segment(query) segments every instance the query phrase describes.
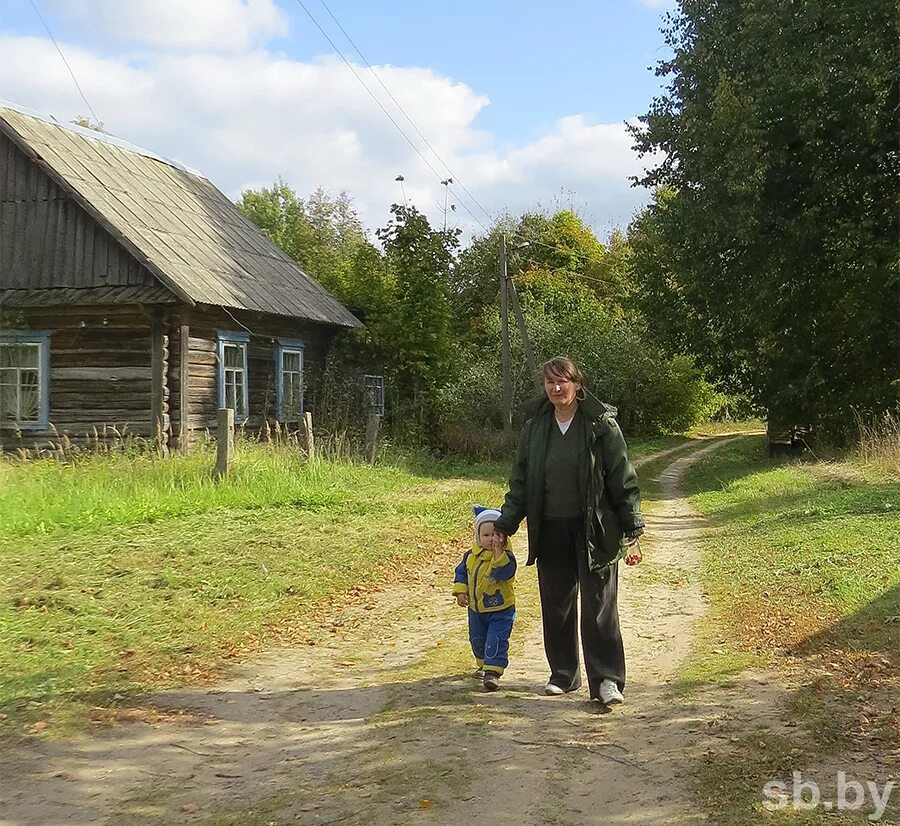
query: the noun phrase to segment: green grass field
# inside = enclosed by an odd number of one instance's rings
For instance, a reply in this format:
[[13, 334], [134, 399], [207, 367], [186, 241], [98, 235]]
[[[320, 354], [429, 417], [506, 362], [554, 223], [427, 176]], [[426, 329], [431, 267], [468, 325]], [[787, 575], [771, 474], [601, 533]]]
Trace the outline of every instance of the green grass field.
[[[279, 638], [301, 635], [323, 601], [350, 588], [398, 579], [405, 567], [453, 539], [467, 540], [471, 503], [500, 504], [509, 465], [397, 457], [373, 467], [349, 462], [306, 462], [288, 448], [239, 441], [233, 475], [220, 483], [213, 478], [214, 454], [209, 448], [164, 459], [145, 454], [83, 455], [74, 463], [0, 461], [0, 731], [22, 730], [36, 723], [58, 733], [81, 724], [91, 708], [105, 705], [117, 694], [126, 699], [151, 689], [211, 678], [225, 665]], [[634, 458], [676, 443], [670, 437], [631, 446]]]
[[61, 731], [84, 720], [86, 710], [106, 703], [112, 697], [209, 677], [226, 663], [303, 624], [322, 601], [346, 588], [395, 579], [402, 566], [454, 538], [466, 538], [472, 501], [497, 502], [502, 494], [505, 466], [468, 467], [404, 461], [372, 467], [351, 463], [303, 462], [291, 451], [243, 442], [238, 449], [233, 477], [218, 483], [211, 476], [214, 457], [206, 451], [163, 459], [146, 456], [86, 456], [72, 466], [55, 462], [0, 463], [0, 723], [8, 731], [39, 722]]
[[[808, 737], [800, 743], [762, 731], [735, 731], [731, 745], [706, 760], [699, 772], [699, 803], [725, 823], [758, 823], [760, 791], [765, 780], [790, 775], [791, 770], [850, 755], [881, 772], [896, 768], [900, 745], [900, 485], [881, 468], [850, 462], [775, 463], [765, 457], [763, 438], [750, 437], [722, 448], [689, 471], [687, 483], [692, 502], [710, 521], [713, 528], [703, 546], [703, 582], [712, 604], [690, 662], [680, 671], [680, 691], [702, 691], [705, 685], [734, 681], [747, 666], [758, 666], [781, 676], [789, 692], [785, 721], [800, 722]], [[773, 822], [796, 823], [845, 822], [820, 811], [813, 813], [782, 812]]]

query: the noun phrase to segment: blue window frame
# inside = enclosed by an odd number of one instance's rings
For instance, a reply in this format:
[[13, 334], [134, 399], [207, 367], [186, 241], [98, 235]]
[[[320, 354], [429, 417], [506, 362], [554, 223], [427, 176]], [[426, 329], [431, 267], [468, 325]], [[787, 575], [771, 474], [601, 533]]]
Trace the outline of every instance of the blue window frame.
[[0, 427], [27, 430], [47, 429], [49, 425], [49, 347], [50, 333], [45, 331], [0, 332]]
[[299, 420], [304, 408], [303, 400], [304, 392], [304, 344], [301, 340], [278, 338], [276, 350], [276, 417], [281, 422], [295, 422]]
[[217, 391], [219, 408], [232, 408], [235, 412], [235, 420], [240, 423], [248, 419], [248, 380], [247, 355], [249, 340], [249, 333], [218, 331], [217, 336]]

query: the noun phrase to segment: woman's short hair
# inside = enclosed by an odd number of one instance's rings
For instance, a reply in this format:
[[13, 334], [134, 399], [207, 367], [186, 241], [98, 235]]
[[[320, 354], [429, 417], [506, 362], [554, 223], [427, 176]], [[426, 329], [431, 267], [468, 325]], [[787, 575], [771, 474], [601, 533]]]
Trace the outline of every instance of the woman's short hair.
[[584, 385], [584, 376], [579, 366], [571, 360], [565, 357], [558, 356], [550, 359], [541, 365], [540, 372], [543, 379], [547, 379], [556, 376], [566, 378], [575, 383]]

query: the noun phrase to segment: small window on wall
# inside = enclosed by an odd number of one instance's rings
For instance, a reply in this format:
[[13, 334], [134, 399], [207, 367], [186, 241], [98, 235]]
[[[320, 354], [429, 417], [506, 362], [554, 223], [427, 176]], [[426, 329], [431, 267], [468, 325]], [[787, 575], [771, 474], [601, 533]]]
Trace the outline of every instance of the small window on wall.
[[280, 422], [298, 422], [303, 411], [303, 390], [304, 345], [301, 340], [279, 339], [276, 351], [276, 395], [277, 417]]
[[219, 332], [217, 346], [217, 375], [218, 407], [234, 409], [236, 421], [245, 421], [248, 416], [247, 350], [249, 341], [249, 333]]
[[370, 412], [374, 413], [381, 417], [385, 415], [384, 386], [384, 377], [379, 375], [363, 375], [363, 384], [365, 395], [369, 405]]
[[49, 425], [49, 332], [44, 332], [0, 333], [0, 427], [24, 429], [46, 429]]

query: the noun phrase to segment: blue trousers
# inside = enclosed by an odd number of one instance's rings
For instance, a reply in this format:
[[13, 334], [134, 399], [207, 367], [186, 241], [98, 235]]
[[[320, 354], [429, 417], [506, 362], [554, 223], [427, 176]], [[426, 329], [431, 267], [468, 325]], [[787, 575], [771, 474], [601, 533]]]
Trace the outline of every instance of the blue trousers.
[[515, 605], [500, 611], [490, 612], [479, 612], [468, 610], [469, 639], [478, 666], [501, 675], [508, 665], [509, 640], [515, 616]]

